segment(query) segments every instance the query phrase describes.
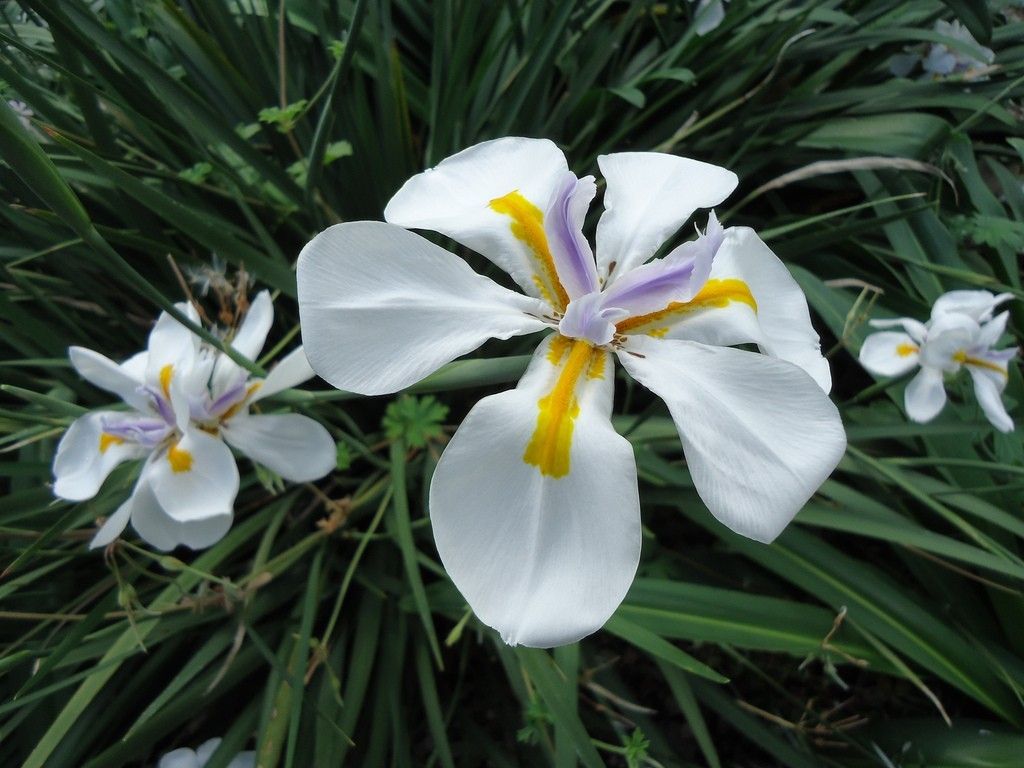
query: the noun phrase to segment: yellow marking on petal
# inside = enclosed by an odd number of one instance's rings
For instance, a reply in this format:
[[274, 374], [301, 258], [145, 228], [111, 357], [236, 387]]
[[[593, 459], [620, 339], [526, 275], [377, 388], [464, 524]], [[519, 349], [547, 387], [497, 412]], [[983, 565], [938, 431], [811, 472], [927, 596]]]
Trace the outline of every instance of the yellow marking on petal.
[[1008, 372], [1002, 367], [997, 364], [987, 360], [967, 355], [965, 351], [961, 350], [953, 354], [953, 359], [962, 364], [974, 366], [995, 372], [1008, 379]]
[[173, 472], [178, 473], [187, 472], [191, 470], [193, 462], [193, 455], [188, 451], [179, 447], [178, 443], [174, 443], [169, 449], [167, 455], [168, 460]]
[[173, 364], [166, 364], [160, 369], [159, 376], [160, 385], [165, 397], [170, 398], [170, 393], [169, 389], [173, 374]]
[[569, 302], [569, 298], [558, 276], [554, 260], [549, 247], [544, 226], [544, 215], [541, 209], [525, 198], [519, 191], [515, 190], [503, 196], [490, 201], [489, 207], [497, 213], [507, 215], [512, 219], [511, 230], [513, 235], [527, 246], [536, 262], [534, 280], [544, 299], [556, 307], [559, 311], [563, 311]]
[[[605, 352], [581, 340], [571, 340], [571, 347], [556, 381], [550, 392], [538, 400], [538, 415], [535, 429], [523, 455], [524, 462], [538, 468], [542, 475], [558, 478], [567, 475], [570, 469], [570, 453], [575, 420], [580, 412], [579, 404], [575, 394], [577, 385], [582, 376], [603, 367]], [[551, 343], [559, 343], [560, 336]]]
[[101, 433], [99, 440], [99, 450], [101, 454], [105, 453], [111, 446], [123, 444], [125, 442], [124, 438], [114, 435], [106, 433]]
[[222, 422], [230, 419], [238, 413], [241, 409], [262, 385], [262, 381], [258, 381], [248, 385], [245, 396], [241, 400], [230, 407], [220, 418]]
[[[657, 336], [664, 336], [668, 330], [667, 325], [680, 319], [686, 315], [712, 308], [722, 308], [735, 301], [746, 304], [757, 313], [757, 304], [748, 285], [744, 281], [733, 278], [727, 279], [709, 279], [694, 298], [686, 302], [673, 302], [663, 309], [658, 311], [625, 319], [616, 324], [616, 328], [619, 333], [630, 333], [638, 330]], [[661, 326], [653, 329], [643, 330], [653, 325]]]
[[553, 337], [546, 357], [551, 364], [556, 366], [560, 365], [562, 360], [566, 354], [573, 347], [573, 339], [559, 334]]
[[899, 357], [906, 357], [919, 351], [916, 345], [906, 343], [902, 343], [897, 346], [896, 352]]
[[603, 379], [605, 370], [606, 362], [608, 356], [595, 349], [590, 361], [587, 371], [587, 377], [590, 379]]

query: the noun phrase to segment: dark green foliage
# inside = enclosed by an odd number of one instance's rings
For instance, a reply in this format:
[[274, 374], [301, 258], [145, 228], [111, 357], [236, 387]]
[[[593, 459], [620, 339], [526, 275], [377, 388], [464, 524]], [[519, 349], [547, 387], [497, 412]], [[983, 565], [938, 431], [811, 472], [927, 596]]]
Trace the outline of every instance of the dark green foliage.
[[[721, 27], [703, 38], [692, 31], [692, 3], [598, 0], [223, 0], [10, 0], [0, 3], [0, 72], [5, 98], [29, 105], [30, 119], [0, 103], [0, 381], [0, 569], [0, 765], [58, 768], [150, 765], [170, 748], [226, 738], [208, 768], [223, 767], [237, 748], [257, 749], [264, 765], [700, 765], [1020, 767], [1024, 748], [1024, 450], [1019, 434], [994, 435], [966, 386], [932, 424], [909, 424], [901, 411], [903, 380], [874, 382], [855, 362], [869, 316], [924, 315], [946, 289], [977, 287], [1013, 293], [1011, 332], [1021, 339], [1024, 119], [1024, 13], [1002, 2], [731, 0]], [[673, 427], [661, 405], [621, 376], [614, 420], [635, 446], [644, 509], [645, 541], [640, 577], [605, 632], [557, 652], [507, 648], [469, 612], [437, 561], [425, 504], [429, 478], [447, 434], [440, 422], [458, 423], [478, 398], [518, 379], [533, 340], [493, 345], [444, 369], [391, 403], [321, 389], [276, 398], [325, 422], [339, 442], [339, 472], [312, 486], [285, 486], [244, 464], [235, 527], [208, 551], [160, 557], [129, 541], [104, 555], [86, 550], [96, 519], [114, 512], [135, 479], [129, 469], [115, 473], [94, 500], [75, 505], [53, 500], [48, 484], [55, 443], [74, 416], [111, 399], [73, 375], [65, 348], [78, 343], [120, 360], [139, 349], [158, 310], [184, 298], [178, 277], [221, 259], [279, 294], [270, 346], [289, 350], [299, 339], [293, 263], [304, 242], [334, 221], [380, 217], [387, 199], [409, 175], [476, 141], [511, 134], [552, 137], [579, 174], [594, 172], [598, 153], [655, 148], [729, 166], [740, 175], [740, 188], [718, 211], [727, 224], [754, 226], [791, 268], [807, 294], [828, 355], [851, 448], [836, 474], [772, 547], [737, 538], [712, 519], [693, 490]], [[934, 20], [955, 15], [997, 56], [983, 79], [896, 79], [888, 70], [890, 56], [935, 41]], [[1005, 397], [1018, 424], [1024, 421], [1024, 385], [1015, 367]]]

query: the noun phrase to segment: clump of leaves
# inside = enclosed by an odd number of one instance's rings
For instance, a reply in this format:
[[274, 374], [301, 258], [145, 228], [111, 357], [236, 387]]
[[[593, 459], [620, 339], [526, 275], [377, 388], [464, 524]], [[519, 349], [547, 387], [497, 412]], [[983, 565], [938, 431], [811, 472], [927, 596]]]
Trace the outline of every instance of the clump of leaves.
[[305, 113], [308, 100], [301, 99], [282, 107], [270, 107], [261, 109], [258, 115], [260, 122], [276, 126], [277, 130], [282, 133], [290, 133], [294, 128], [296, 123]]
[[424, 448], [430, 440], [440, 438], [443, 434], [442, 424], [450, 409], [431, 396], [420, 398], [408, 395], [404, 395], [388, 405], [382, 424], [389, 440], [403, 439], [409, 447]]
[[541, 700], [532, 697], [524, 713], [525, 724], [516, 734], [517, 741], [524, 744], [538, 744], [545, 728], [553, 724], [554, 720], [550, 712]]
[[978, 213], [966, 216], [961, 214], [950, 218], [951, 227], [960, 240], [968, 240], [974, 243], [994, 248], [1007, 247], [1017, 251], [1024, 251], [1024, 222], [1016, 221], [1003, 217]]

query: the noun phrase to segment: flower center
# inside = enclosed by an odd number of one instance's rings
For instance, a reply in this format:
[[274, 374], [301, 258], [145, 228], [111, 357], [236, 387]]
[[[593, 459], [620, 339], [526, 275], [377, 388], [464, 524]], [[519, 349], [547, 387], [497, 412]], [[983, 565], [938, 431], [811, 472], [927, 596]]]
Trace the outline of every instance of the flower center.
[[582, 340], [599, 347], [611, 343], [616, 333], [616, 322], [628, 316], [628, 311], [617, 307], [604, 307], [603, 302], [603, 293], [594, 292], [577, 298], [571, 301], [559, 323], [558, 330], [565, 337]]

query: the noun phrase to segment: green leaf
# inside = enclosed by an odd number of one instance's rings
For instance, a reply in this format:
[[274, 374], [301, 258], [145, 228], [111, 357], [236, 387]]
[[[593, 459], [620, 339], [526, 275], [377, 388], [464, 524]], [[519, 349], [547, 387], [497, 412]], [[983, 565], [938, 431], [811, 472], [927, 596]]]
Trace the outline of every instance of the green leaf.
[[644, 651], [656, 658], [672, 664], [682, 670], [705, 678], [717, 683], [727, 683], [728, 679], [667, 641], [655, 633], [616, 614], [607, 621], [604, 629], [614, 635], [621, 637], [639, 649]]

